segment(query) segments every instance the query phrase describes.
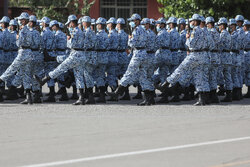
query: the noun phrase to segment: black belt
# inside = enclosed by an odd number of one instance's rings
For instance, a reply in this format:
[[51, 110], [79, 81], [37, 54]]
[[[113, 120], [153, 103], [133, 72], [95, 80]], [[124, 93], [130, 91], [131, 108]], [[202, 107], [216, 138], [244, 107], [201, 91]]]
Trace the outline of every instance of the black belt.
[[98, 49], [95, 51], [100, 52], [106, 52], [106, 50], [104, 49]]
[[178, 51], [178, 49], [170, 49], [171, 53], [172, 52]]
[[204, 49], [202, 50], [208, 52], [210, 50], [208, 49]]
[[94, 51], [94, 49], [89, 49], [91, 48], [87, 49], [85, 50], [87, 51]]
[[56, 51], [62, 51], [62, 52], [67, 50], [65, 49], [63, 49], [57, 48]]
[[183, 48], [185, 49], [180, 49], [180, 51], [187, 51], [187, 49]]
[[222, 52], [226, 52], [229, 53], [231, 51], [229, 50], [224, 50], [223, 48]]
[[169, 47], [162, 47], [159, 49], [165, 49], [169, 50]]
[[155, 51], [147, 51], [148, 55], [149, 54], [155, 53]]
[[214, 53], [219, 52], [219, 50], [211, 50], [210, 52]]
[[51, 52], [55, 50], [50, 50], [52, 49], [48, 50], [47, 51], [47, 52]]
[[10, 52], [10, 50], [4, 50], [4, 52]]
[[136, 50], [141, 50], [145, 49], [145, 47], [135, 47]]
[[3, 50], [3, 48], [0, 48], [0, 50]]
[[80, 51], [84, 51], [84, 49], [80, 48], [72, 48], [73, 50]]
[[116, 50], [119, 52], [126, 52], [126, 50]]
[[32, 51], [39, 51], [39, 48], [33, 49], [31, 48]]
[[243, 51], [247, 52], [250, 51], [250, 49], [246, 49]]
[[203, 52], [203, 50], [188, 50], [191, 52]]
[[30, 47], [29, 47], [28, 47], [23, 46], [19, 48], [23, 49], [30, 49]]
[[115, 52], [118, 51], [114, 49], [110, 49], [106, 51], [111, 51]]
[[239, 54], [239, 50], [231, 50], [231, 52]]

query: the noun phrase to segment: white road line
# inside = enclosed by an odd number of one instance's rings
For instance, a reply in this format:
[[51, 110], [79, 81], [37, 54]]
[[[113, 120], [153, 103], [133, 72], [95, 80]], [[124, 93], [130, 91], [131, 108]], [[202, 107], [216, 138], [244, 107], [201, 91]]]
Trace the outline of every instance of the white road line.
[[51, 162], [48, 163], [36, 164], [24, 166], [21, 167], [46, 167], [62, 165], [90, 161], [105, 159], [115, 158], [120, 157], [136, 155], [151, 153], [166, 151], [183, 149], [188, 148], [198, 147], [202, 146], [211, 145], [217, 144], [234, 142], [246, 140], [250, 140], [250, 136], [246, 137], [244, 137], [238, 138], [228, 139], [212, 141], [198, 143], [183, 145], [177, 146], [167, 147], [152, 149], [136, 151], [120, 153], [111, 154], [98, 156], [89, 157], [77, 159], [68, 160]]

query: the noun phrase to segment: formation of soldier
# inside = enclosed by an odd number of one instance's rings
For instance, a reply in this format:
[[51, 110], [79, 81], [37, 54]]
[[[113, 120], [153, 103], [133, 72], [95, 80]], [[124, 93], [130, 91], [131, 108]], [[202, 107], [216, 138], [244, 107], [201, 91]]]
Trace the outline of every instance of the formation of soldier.
[[[158, 103], [166, 103], [192, 100], [198, 97], [198, 101], [194, 105], [204, 105], [220, 102], [218, 96], [225, 95], [223, 102], [232, 102], [232, 100], [240, 100], [244, 97], [250, 99], [250, 36], [249, 32], [250, 22], [240, 15], [233, 19], [220, 18], [216, 23], [213, 17], [205, 17], [195, 14], [189, 19], [171, 17], [167, 20], [161, 17], [157, 20], [146, 18], [141, 18], [139, 14], [134, 14], [128, 19], [110, 17], [108, 21], [100, 16], [97, 20], [85, 16], [78, 19], [75, 15], [70, 15], [65, 25], [55, 20], [50, 21], [47, 16], [38, 21], [36, 17], [23, 12], [18, 18], [11, 20], [5, 15], [0, 21], [0, 101], [9, 100], [15, 100], [19, 98], [26, 98], [20, 104], [27, 104], [47, 102], [56, 102], [55, 95], [60, 94], [59, 101], [66, 101], [70, 99], [76, 99], [75, 105], [106, 103], [106, 97], [108, 101], [131, 100], [128, 87], [133, 86], [137, 87], [137, 94], [132, 99], [143, 99], [138, 105], [152, 105]], [[46, 83], [50, 90], [43, 101], [42, 87]], [[160, 100], [155, 103], [156, 89], [161, 91]], [[248, 88], [248, 92], [243, 97], [242, 90], [244, 83]], [[67, 88], [73, 87], [72, 97], [68, 97]], [[59, 91], [55, 92], [55, 84], [58, 84]], [[144, 99], [141, 93], [144, 92]], [[109, 87], [111, 91], [107, 92]]]

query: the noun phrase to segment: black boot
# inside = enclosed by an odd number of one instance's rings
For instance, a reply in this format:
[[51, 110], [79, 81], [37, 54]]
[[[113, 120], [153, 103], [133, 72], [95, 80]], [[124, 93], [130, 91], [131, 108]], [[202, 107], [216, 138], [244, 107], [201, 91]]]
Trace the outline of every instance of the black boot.
[[129, 92], [129, 86], [127, 86], [125, 90], [124, 94], [122, 98], [119, 99], [121, 100], [131, 100]]
[[94, 97], [93, 90], [92, 86], [91, 88], [87, 88], [86, 90], [88, 95], [88, 99], [86, 100], [86, 104], [95, 104], [96, 103]]
[[75, 105], [85, 105], [84, 93], [84, 89], [79, 89], [79, 93], [80, 91], [79, 95], [79, 99], [74, 103], [72, 104]]
[[95, 85], [95, 90], [94, 97], [99, 97], [100, 95], [100, 91], [98, 87], [96, 86]]
[[164, 104], [169, 103], [168, 96], [168, 95], [167, 91], [163, 92], [162, 91], [162, 95], [160, 99], [161, 100], [159, 100], [155, 103]]
[[218, 96], [224, 96], [225, 95], [225, 91], [226, 91], [224, 87], [224, 85], [220, 85], [219, 87], [219, 91], [217, 93]]
[[244, 98], [250, 98], [250, 86], [248, 86], [248, 90], [246, 94], [245, 93]]
[[242, 93], [242, 88], [239, 88], [238, 92], [239, 90], [239, 94], [241, 101], [244, 97]]
[[19, 104], [33, 104], [32, 100], [31, 91], [32, 90], [28, 89], [26, 91], [26, 99]]
[[69, 99], [67, 92], [66, 87], [62, 87], [61, 90], [61, 98], [60, 96], [59, 101], [68, 101]]
[[169, 87], [170, 83], [169, 84], [166, 80], [165, 82], [156, 87], [156, 88], [162, 92], [163, 92]]
[[99, 98], [95, 101], [98, 103], [106, 103], [106, 97], [105, 99], [106, 94], [105, 96], [106, 87], [104, 86], [100, 87], [99, 86], [100, 93]]
[[51, 79], [50, 76], [47, 76], [41, 80], [38, 76], [35, 75], [36, 80], [39, 82], [41, 86], [42, 86]]
[[242, 99], [241, 98], [240, 92], [241, 88], [233, 88], [232, 95], [232, 100], [238, 101]]
[[76, 86], [74, 86], [76, 85], [72, 86], [73, 90], [72, 96], [69, 98], [74, 100], [78, 99], [77, 90]]
[[21, 87], [16, 89], [18, 94], [20, 98], [25, 98], [24, 89], [24, 87], [22, 85]]
[[145, 98], [142, 102], [137, 104], [138, 106], [153, 105], [155, 104], [154, 95], [154, 91], [145, 90], [144, 92]]
[[189, 87], [189, 91], [191, 92], [189, 92], [191, 100], [194, 100], [195, 98], [195, 92], [194, 94], [195, 90], [195, 86], [194, 85], [190, 85]]
[[40, 95], [40, 91], [38, 90], [39, 91], [34, 91], [34, 103], [42, 103], [42, 101]]
[[62, 95], [62, 94], [64, 90], [62, 89], [65, 87], [63, 87], [59, 88], [59, 89], [56, 93], [56, 95]]
[[213, 103], [219, 103], [220, 102], [217, 94], [216, 95], [216, 90], [211, 90], [210, 93], [210, 102]]
[[54, 86], [50, 87], [49, 86], [50, 92], [50, 94], [46, 100], [43, 101], [45, 102], [56, 102], [55, 95], [55, 91]]
[[111, 96], [111, 99], [112, 97], [115, 101], [119, 101], [118, 100], [119, 95], [122, 95], [124, 92], [126, 88], [126, 87], [119, 85], [116, 91], [114, 92], [109, 92], [111, 93], [107, 92], [106, 91], [107, 95]]
[[210, 96], [210, 92], [204, 92], [205, 96], [204, 94], [205, 98], [205, 101], [206, 105], [212, 104], [211, 103]]
[[156, 91], [150, 91], [149, 96], [150, 94], [149, 100], [151, 106], [151, 104], [154, 105], [156, 104], [155, 99], [155, 95], [156, 97], [155, 92]]
[[204, 92], [199, 92], [198, 95], [198, 101], [193, 105], [198, 106], [204, 106], [206, 104], [205, 99], [206, 98]]
[[135, 99], [142, 99], [143, 98], [142, 95], [142, 90], [140, 85], [138, 85], [137, 90], [137, 94], [132, 98]]
[[140, 106], [150, 105], [150, 91], [149, 90], [145, 90], [144, 93], [144, 100], [136, 105]]
[[169, 101], [172, 102], [180, 102], [179, 93], [180, 95], [181, 88], [180, 84], [177, 82], [175, 85], [169, 88], [170, 90], [170, 92], [171, 90], [174, 97]]
[[8, 91], [6, 95], [5, 101], [6, 100], [17, 100], [19, 98], [17, 92], [17, 90], [15, 86], [11, 86]]
[[4, 87], [0, 87], [0, 102], [3, 102], [4, 101], [3, 94], [5, 88]]
[[187, 88], [184, 88], [184, 95], [182, 99], [180, 100], [185, 101], [190, 101], [191, 100], [189, 87], [185, 87]]
[[222, 102], [232, 102], [232, 91], [230, 90], [226, 90], [226, 95], [224, 99], [223, 98]]

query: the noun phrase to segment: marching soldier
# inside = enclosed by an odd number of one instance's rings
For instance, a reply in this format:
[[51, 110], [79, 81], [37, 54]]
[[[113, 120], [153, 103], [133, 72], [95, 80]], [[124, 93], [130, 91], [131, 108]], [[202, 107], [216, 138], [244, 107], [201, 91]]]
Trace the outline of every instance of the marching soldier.
[[21, 72], [19, 74], [22, 80], [22, 86], [23, 84], [25, 91], [26, 89], [26, 99], [20, 104], [32, 104], [31, 90], [32, 80], [31, 71], [32, 55], [31, 51], [32, 39], [32, 34], [29, 29], [27, 25], [29, 20], [29, 15], [25, 12], [23, 12], [18, 18], [18, 22], [21, 30], [17, 36], [17, 46], [19, 47], [18, 54], [14, 61], [12, 63], [7, 69], [0, 77], [0, 83], [4, 83], [3, 82], [8, 80], [11, 76], [15, 75], [17, 71]]

